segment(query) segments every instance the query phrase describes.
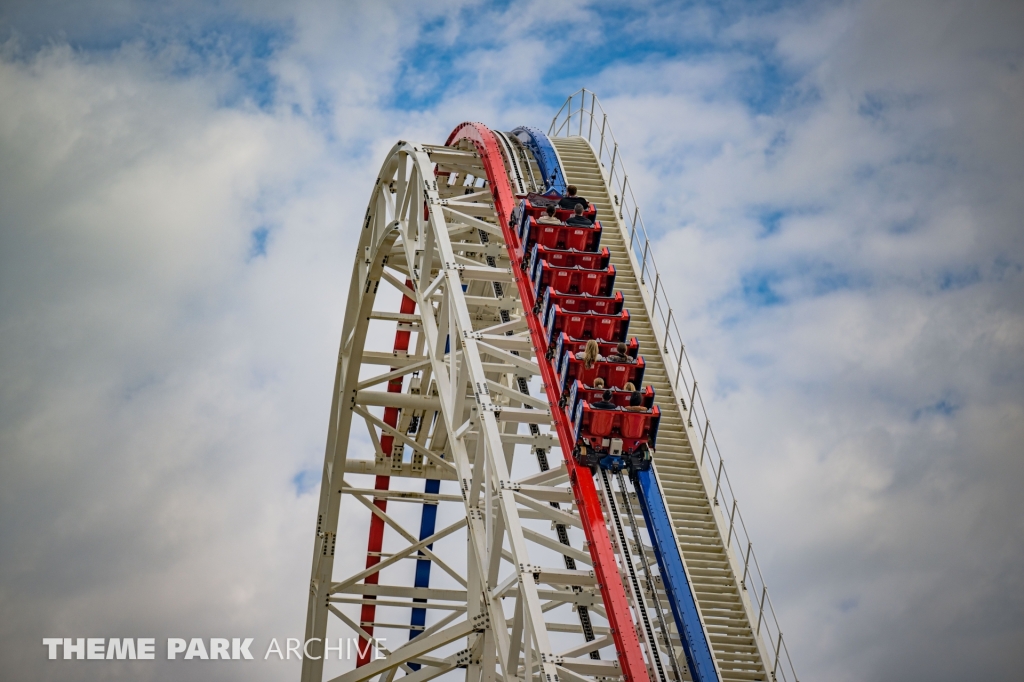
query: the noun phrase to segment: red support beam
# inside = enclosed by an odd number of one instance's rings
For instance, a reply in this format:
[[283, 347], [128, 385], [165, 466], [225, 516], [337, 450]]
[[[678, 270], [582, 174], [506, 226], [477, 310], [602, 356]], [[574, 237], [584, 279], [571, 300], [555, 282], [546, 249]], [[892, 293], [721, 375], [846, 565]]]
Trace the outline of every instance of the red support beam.
[[[371, 516], [365, 568], [370, 568], [380, 562], [385, 524], [383, 519], [375, 514]], [[372, 637], [376, 606], [372, 604], [365, 604], [361, 606], [360, 625]], [[395, 334], [394, 351], [408, 351], [411, 332], [400, 330]], [[391, 427], [397, 427], [400, 413], [399, 408], [385, 407], [383, 421]], [[381, 448], [385, 458], [391, 458], [394, 445], [394, 436], [382, 434], [380, 438]], [[372, 647], [357, 647], [357, 667], [363, 666], [370, 661]], [[415, 300], [403, 295], [400, 310], [404, 314], [415, 313]], [[403, 392], [404, 377], [398, 377], [388, 382], [387, 391], [393, 393]], [[390, 476], [377, 475], [374, 490], [389, 490]], [[376, 572], [364, 578], [364, 584], [378, 585], [380, 573]], [[375, 498], [373, 504], [383, 512], [387, 511], [387, 499]], [[406, 280], [406, 286], [412, 289], [412, 281]], [[364, 599], [374, 599], [373, 595], [364, 595]]]
[[593, 478], [589, 468], [579, 466], [572, 456], [575, 442], [569, 417], [559, 405], [558, 379], [552, 363], [546, 359], [547, 340], [537, 315], [532, 313], [535, 300], [530, 282], [520, 267], [521, 259], [518, 237], [510, 226], [511, 215], [516, 201], [508, 179], [500, 146], [491, 130], [480, 123], [467, 122], [456, 127], [445, 144], [451, 146], [461, 140], [468, 140], [474, 145], [484, 164], [499, 223], [502, 229], [521, 301], [526, 316], [552, 415], [552, 421], [556, 428], [572, 488], [588, 543], [593, 565], [614, 640], [621, 669], [626, 682], [650, 682], [629, 605], [603, 515]]

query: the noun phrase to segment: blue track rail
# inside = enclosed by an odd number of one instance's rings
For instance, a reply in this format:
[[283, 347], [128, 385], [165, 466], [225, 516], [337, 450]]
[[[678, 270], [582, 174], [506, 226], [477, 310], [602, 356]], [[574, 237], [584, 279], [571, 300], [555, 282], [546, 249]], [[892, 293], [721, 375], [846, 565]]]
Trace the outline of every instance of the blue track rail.
[[692, 677], [697, 682], [718, 682], [719, 678], [680, 553], [673, 536], [671, 524], [660, 488], [653, 470], [637, 472], [634, 484], [652, 543], [662, 578], [667, 591], [674, 620], [681, 635], [681, 640]]
[[557, 155], [553, 146], [546, 134], [535, 128], [527, 126], [516, 127], [512, 132], [533, 155], [544, 178], [545, 190], [554, 190], [564, 196], [566, 192], [567, 183], [559, 163]]

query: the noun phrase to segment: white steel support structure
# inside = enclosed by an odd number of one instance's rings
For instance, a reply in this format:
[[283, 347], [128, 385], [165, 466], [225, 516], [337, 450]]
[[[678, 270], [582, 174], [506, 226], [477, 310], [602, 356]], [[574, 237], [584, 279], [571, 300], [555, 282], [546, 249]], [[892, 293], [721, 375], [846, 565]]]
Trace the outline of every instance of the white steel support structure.
[[[309, 591], [303, 681], [360, 682], [374, 677], [388, 682], [400, 673], [409, 682], [422, 682], [453, 671], [471, 681], [540, 679], [544, 682], [620, 677], [614, 652], [598, 660], [589, 655], [611, 644], [588, 552], [580, 544], [567, 546], [563, 538], [580, 537], [564, 465], [537, 472], [536, 456], [559, 442], [549, 430], [548, 400], [529, 395], [527, 382], [539, 375], [480, 160], [473, 150], [400, 142], [392, 149], [375, 184], [358, 243], [337, 365]], [[351, 670], [351, 663], [325, 663], [323, 642], [337, 623], [367, 639], [369, 626], [390, 631], [383, 657]], [[354, 563], [351, 544], [340, 553], [339, 531], [359, 538], [361, 531], [342, 509], [360, 508], [383, 519], [392, 541], [371, 569]], [[358, 623], [345, 609], [372, 601], [380, 613], [427, 609], [427, 627], [399, 646], [393, 633], [411, 627], [399, 622]], [[408, 519], [374, 503], [382, 501], [438, 505], [439, 528], [425, 539], [408, 530]], [[388, 353], [366, 347], [371, 323], [394, 324], [416, 336], [407, 353]], [[429, 494], [410, 489], [378, 491], [354, 479], [381, 474], [408, 482], [442, 480], [441, 493]], [[438, 587], [410, 587], [409, 563], [427, 558], [437, 567]], [[416, 314], [397, 313], [378, 304], [386, 287], [415, 301]], [[530, 168], [521, 169], [522, 151], [507, 139], [509, 168], [519, 174], [523, 190], [533, 189]], [[402, 408], [402, 421], [390, 427], [378, 414], [386, 406]], [[379, 434], [392, 436], [407, 455], [382, 452]], [[401, 393], [379, 390], [395, 378], [406, 379]], [[588, 631], [576, 610], [596, 616]], [[363, 428], [369, 433], [369, 445], [355, 445]], [[379, 585], [364, 584], [364, 579], [378, 572]], [[570, 557], [579, 568], [567, 569], [565, 557]], [[519, 424], [531, 424], [530, 432], [520, 433]]]

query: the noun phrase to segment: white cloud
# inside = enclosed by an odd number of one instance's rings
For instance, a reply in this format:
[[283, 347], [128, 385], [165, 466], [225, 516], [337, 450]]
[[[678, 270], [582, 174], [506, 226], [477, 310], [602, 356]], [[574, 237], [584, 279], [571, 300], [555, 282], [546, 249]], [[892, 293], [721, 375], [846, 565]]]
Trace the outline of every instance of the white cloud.
[[[1019, 660], [1019, 648], [1001, 646], [1021, 636], [1020, 567], [1024, 554], [1020, 540], [1021, 426], [1023, 337], [1020, 216], [1022, 55], [1020, 39], [988, 24], [998, 19], [1021, 26], [1005, 6], [977, 9], [964, 37], [956, 29], [964, 7], [947, 5], [940, 12], [866, 4], [844, 6], [806, 21], [784, 14], [760, 25], [758, 39], [774, 41], [803, 73], [795, 86], [817, 96], [756, 117], [735, 97], [721, 96], [730, 76], [695, 91], [671, 78], [677, 63], [655, 63], [625, 84], [621, 65], [611, 70], [612, 96], [605, 95], [649, 222], [666, 231], [656, 250], [706, 392], [711, 396], [712, 417], [771, 585], [801, 674], [829, 679], [943, 679], [980, 674], [1003, 677]], [[781, 300], [764, 307], [742, 295], [761, 273]], [[778, 233], [765, 237], [755, 213], [762, 207], [782, 209]], [[738, 61], [729, 54], [700, 57], [706, 72]]]
[[[171, 79], [131, 48], [90, 63], [62, 47], [0, 66], [4, 168], [3, 211], [3, 484], [5, 655], [10, 670], [37, 670], [39, 637], [64, 633], [107, 634], [239, 631], [286, 636], [301, 630], [304, 562], [307, 534], [295, 532], [315, 510], [315, 499], [296, 497], [290, 478], [318, 456], [330, 387], [329, 367], [338, 330], [349, 258], [344, 245], [363, 193], [346, 189], [367, 171], [340, 166], [325, 155], [319, 134], [300, 118], [216, 106], [217, 92], [201, 78]], [[269, 227], [268, 256], [250, 258], [254, 228]], [[38, 679], [65, 677], [70, 672], [58, 664], [32, 674]], [[133, 673], [145, 678], [160, 669], [141, 666]]]

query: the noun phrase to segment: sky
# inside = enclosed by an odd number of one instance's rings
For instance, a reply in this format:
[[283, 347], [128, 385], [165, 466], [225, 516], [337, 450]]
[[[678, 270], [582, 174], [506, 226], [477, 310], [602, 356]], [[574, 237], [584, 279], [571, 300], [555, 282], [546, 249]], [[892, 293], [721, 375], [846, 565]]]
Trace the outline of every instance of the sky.
[[[397, 139], [439, 143], [464, 119], [507, 130], [519, 125], [546, 127], [566, 96], [583, 86], [597, 93], [609, 115], [648, 229], [796, 669], [804, 681], [1018, 679], [1024, 660], [1024, 50], [1024, 5], [1018, 2], [935, 0], [800, 2], [394, 2], [7, 2], [0, 6], [0, 656], [4, 680], [177, 680], [194, 673], [169, 664], [47, 661], [42, 637], [301, 636], [330, 395], [356, 234], [379, 166]], [[272, 662], [196, 666], [202, 680], [297, 679], [297, 666]]]

